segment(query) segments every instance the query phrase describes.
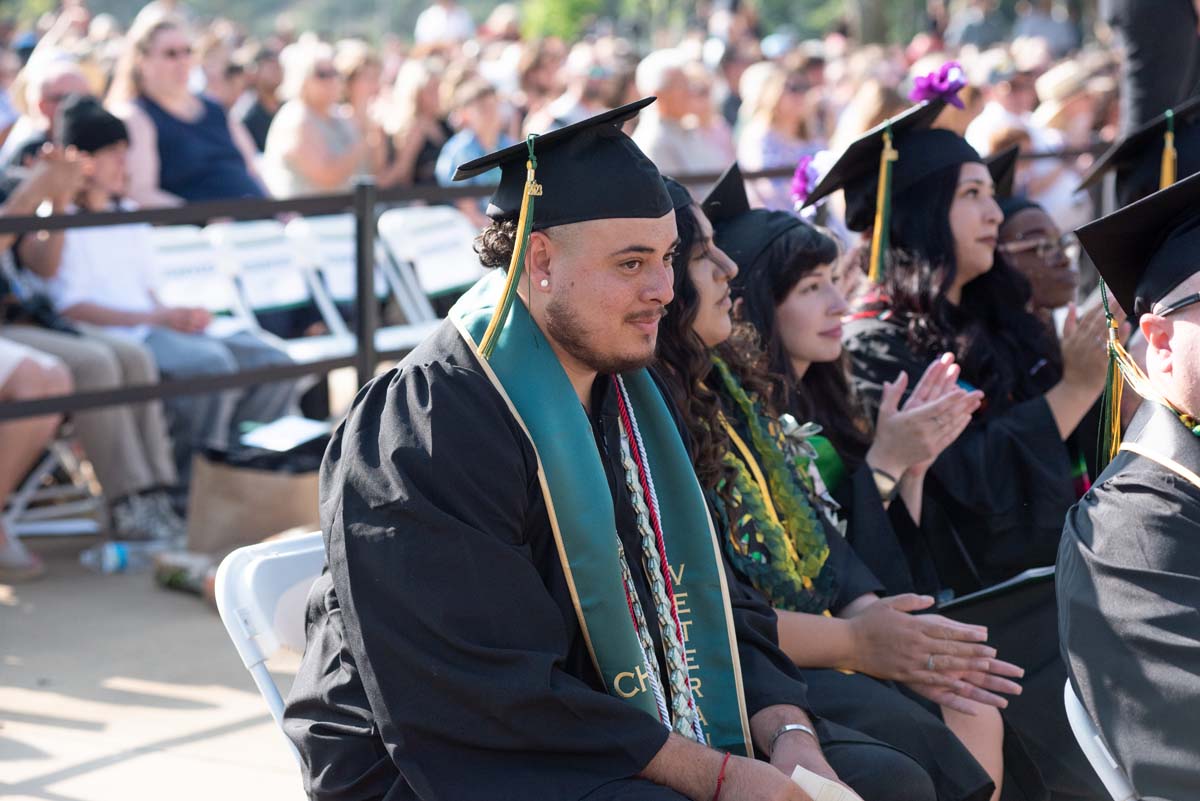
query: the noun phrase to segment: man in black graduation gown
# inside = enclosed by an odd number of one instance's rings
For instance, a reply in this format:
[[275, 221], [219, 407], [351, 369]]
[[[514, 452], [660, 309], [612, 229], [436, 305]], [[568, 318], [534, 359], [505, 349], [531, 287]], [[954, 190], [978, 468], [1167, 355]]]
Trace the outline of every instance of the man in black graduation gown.
[[1117, 455], [1067, 517], [1058, 558], [1057, 590], [1063, 653], [1069, 664], [1072, 686], [1098, 727], [1106, 743], [1142, 799], [1193, 799], [1200, 793], [1200, 739], [1195, 728], [1200, 709], [1200, 443], [1196, 414], [1200, 413], [1200, 275], [1195, 253], [1200, 252], [1200, 175], [1195, 175], [1081, 229], [1078, 234], [1117, 301], [1128, 310], [1148, 342], [1145, 376], [1133, 375], [1131, 383], [1144, 400]]
[[[807, 799], [786, 777], [797, 764], [850, 785], [869, 801], [934, 799], [929, 778], [909, 756], [830, 721], [809, 717], [804, 682], [776, 645], [774, 614], [761, 599], [728, 579], [675, 421], [654, 430], [654, 409], [668, 410], [656, 385], [639, 367], [652, 361], [658, 321], [671, 297], [671, 257], [676, 236], [672, 206], [659, 174], [618, 126], [650, 101], [642, 101], [542, 137], [459, 168], [461, 176], [500, 166], [503, 179], [488, 211], [496, 222], [476, 243], [485, 266], [508, 265], [522, 292], [508, 313], [498, 274], [484, 279], [451, 311], [451, 319], [395, 369], [364, 388], [330, 445], [323, 468], [321, 513], [329, 567], [309, 596], [307, 651], [287, 703], [285, 727], [304, 760], [306, 788], [314, 799], [662, 799], [758, 799]], [[627, 632], [608, 623], [624, 614], [644, 638], [645, 665], [609, 677], [604, 653]], [[625, 598], [595, 594], [588, 571], [621, 553]], [[680, 621], [707, 608], [719, 610], [709, 626], [690, 626], [683, 691], [677, 690]], [[578, 528], [607, 515], [611, 526], [584, 559], [577, 559]], [[705, 670], [721, 649], [702, 650], [704, 641], [723, 638], [727, 628], [734, 658], [726, 671]], [[593, 465], [603, 496], [572, 519], [572, 505], [595, 486], [573, 480]], [[646, 531], [659, 523], [667, 531], [663, 565], [658, 564]], [[696, 583], [706, 550], [716, 557], [708, 585]], [[669, 452], [685, 454], [686, 471], [661, 470]], [[683, 535], [669, 525], [680, 518], [706, 521]], [[532, 202], [528, 248], [518, 221]], [[665, 688], [656, 715], [647, 689]], [[717, 734], [723, 716], [733, 722], [734, 737]], [[721, 750], [769, 759], [723, 758]], [[717, 704], [733, 696], [732, 711]], [[653, 483], [640, 471], [649, 462]]]

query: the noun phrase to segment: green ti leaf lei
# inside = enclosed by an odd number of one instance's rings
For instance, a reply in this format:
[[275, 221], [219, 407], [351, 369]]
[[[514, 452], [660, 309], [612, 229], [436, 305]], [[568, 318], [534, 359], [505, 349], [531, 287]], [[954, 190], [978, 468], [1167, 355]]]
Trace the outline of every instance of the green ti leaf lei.
[[725, 546], [736, 568], [778, 608], [817, 614], [827, 611], [836, 598], [837, 586], [833, 565], [826, 564], [830, 553], [823, 523], [812, 501], [815, 491], [811, 477], [786, 456], [782, 430], [745, 391], [721, 358], [713, 355], [713, 363], [724, 393], [736, 407], [737, 416], [748, 426], [750, 446], [765, 477], [779, 522], [772, 518], [760, 488], [749, 467], [732, 446], [723, 456], [723, 463], [736, 474], [729, 492], [733, 507], [725, 510], [728, 526]]

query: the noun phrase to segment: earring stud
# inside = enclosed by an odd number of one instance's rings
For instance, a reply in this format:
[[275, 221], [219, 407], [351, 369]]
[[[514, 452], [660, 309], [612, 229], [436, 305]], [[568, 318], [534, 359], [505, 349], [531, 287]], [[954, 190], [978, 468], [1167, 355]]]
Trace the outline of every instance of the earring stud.
[[540, 287], [542, 288], [546, 288], [550, 285], [548, 279], [541, 279], [539, 283]]

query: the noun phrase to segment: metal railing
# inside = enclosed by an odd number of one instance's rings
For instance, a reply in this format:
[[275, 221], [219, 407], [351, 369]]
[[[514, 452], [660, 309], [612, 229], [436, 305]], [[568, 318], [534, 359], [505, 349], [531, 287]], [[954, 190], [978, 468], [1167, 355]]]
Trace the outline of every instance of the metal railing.
[[[206, 393], [258, 384], [324, 374], [345, 367], [354, 367], [360, 387], [372, 378], [380, 361], [401, 358], [409, 351], [378, 351], [374, 339], [378, 326], [378, 310], [373, 292], [376, 225], [379, 206], [409, 203], [435, 204], [490, 196], [495, 186], [411, 187], [379, 190], [371, 179], [359, 180], [350, 193], [318, 195], [286, 200], [246, 199], [196, 203], [178, 207], [116, 212], [82, 213], [68, 215], [0, 217], [0, 235], [143, 223], [155, 225], [200, 225], [219, 220], [254, 221], [292, 214], [306, 216], [352, 213], [355, 219], [356, 325], [354, 355], [309, 362], [250, 369], [222, 375], [177, 379], [26, 400], [0, 403], [0, 422], [40, 415], [72, 413], [105, 406], [144, 402], [182, 395]], [[746, 180], [764, 178], [791, 178], [791, 167], [743, 173]], [[721, 173], [679, 175], [678, 180], [688, 186], [712, 184]], [[1070, 158], [1088, 151], [1027, 154], [1021, 158]]]

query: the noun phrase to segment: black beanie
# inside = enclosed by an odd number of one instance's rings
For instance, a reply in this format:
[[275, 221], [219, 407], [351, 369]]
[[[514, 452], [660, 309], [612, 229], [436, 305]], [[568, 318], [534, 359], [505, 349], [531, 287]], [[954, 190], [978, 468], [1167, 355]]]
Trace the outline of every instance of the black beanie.
[[92, 153], [122, 141], [128, 142], [129, 137], [125, 123], [105, 109], [96, 98], [85, 95], [71, 95], [59, 108], [56, 122], [59, 142], [65, 147], [73, 146], [82, 152]]

